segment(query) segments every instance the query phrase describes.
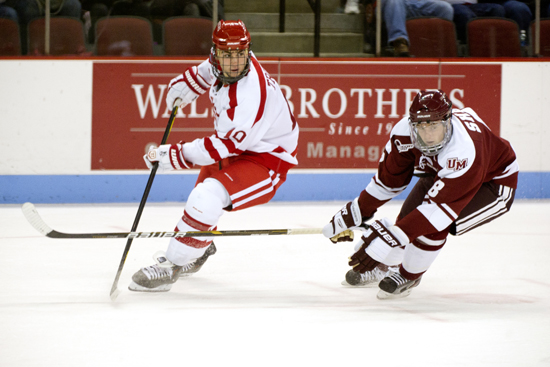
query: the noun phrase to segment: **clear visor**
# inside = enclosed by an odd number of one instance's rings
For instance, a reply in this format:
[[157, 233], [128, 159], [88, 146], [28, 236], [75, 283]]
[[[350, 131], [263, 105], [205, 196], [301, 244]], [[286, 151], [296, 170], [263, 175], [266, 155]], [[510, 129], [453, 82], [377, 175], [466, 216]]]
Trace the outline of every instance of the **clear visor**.
[[426, 155], [435, 155], [444, 147], [449, 140], [451, 135], [450, 118], [445, 120], [420, 122], [411, 122], [411, 136], [414, 145]]

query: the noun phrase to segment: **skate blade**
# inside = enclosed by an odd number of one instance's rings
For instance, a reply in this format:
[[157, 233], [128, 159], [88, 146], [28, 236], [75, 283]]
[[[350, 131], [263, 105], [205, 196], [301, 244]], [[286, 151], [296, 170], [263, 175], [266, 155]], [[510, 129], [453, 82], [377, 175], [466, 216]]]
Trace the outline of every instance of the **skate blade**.
[[353, 285], [348, 283], [345, 279], [344, 281], [341, 282], [341, 286], [342, 285], [349, 288], [374, 288], [378, 286], [379, 282], [374, 282], [370, 283]]
[[377, 298], [381, 300], [393, 299], [397, 299], [407, 297], [412, 291], [412, 289], [407, 289], [409, 290], [404, 291], [401, 293], [395, 294], [386, 292], [382, 290], [378, 291]]
[[132, 281], [128, 288], [130, 291], [143, 292], [166, 292], [170, 290], [172, 286], [172, 284], [167, 284], [163, 285], [153, 288], [147, 288], [140, 285]]

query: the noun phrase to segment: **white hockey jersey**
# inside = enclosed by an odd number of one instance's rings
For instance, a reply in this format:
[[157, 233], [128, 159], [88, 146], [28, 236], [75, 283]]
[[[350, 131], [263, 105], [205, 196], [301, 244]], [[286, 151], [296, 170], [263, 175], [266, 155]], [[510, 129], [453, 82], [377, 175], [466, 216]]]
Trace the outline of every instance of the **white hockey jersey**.
[[229, 85], [223, 85], [213, 76], [211, 62], [207, 60], [198, 66], [197, 76], [201, 84], [209, 87], [209, 96], [214, 108], [215, 115], [214, 126], [216, 131], [214, 135], [185, 143], [182, 148], [185, 159], [194, 164], [203, 166], [212, 164], [225, 158], [244, 154], [255, 160], [276, 171], [282, 169], [287, 170], [298, 163], [296, 157], [299, 132], [299, 127], [279, 86], [262, 67], [251, 52], [250, 63], [250, 68], [246, 76], [237, 82]]

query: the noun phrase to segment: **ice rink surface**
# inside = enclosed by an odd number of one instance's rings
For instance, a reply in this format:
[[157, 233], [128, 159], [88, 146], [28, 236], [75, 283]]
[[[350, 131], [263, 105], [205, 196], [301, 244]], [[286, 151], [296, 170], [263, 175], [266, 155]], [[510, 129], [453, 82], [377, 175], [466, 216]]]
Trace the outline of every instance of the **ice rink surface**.
[[[125, 239], [50, 239], [41, 235], [27, 223], [18, 205], [0, 205], [0, 272], [2, 287], [0, 302], [0, 367], [37, 366], [130, 366], [134, 367], [203, 366], [405, 366], [409, 367], [444, 366], [520, 366], [525, 367], [550, 366], [550, 201], [516, 201], [510, 213], [487, 225], [461, 237], [451, 237], [435, 262], [409, 297], [399, 300], [378, 301], [376, 288], [346, 288], [340, 284], [348, 268], [346, 259], [352, 252], [352, 243], [333, 244], [321, 235], [226, 237], [216, 239], [218, 251], [195, 276], [178, 281], [168, 293], [137, 293], [126, 290], [132, 274], [142, 266], [151, 265], [153, 252], [166, 249], [167, 239], [134, 239], [119, 284], [122, 292], [114, 303], [108, 296], [126, 243]], [[276, 203], [224, 215], [218, 229], [261, 229], [322, 227], [344, 203]], [[117, 232], [130, 230], [138, 204], [115, 205], [37, 205], [38, 212], [51, 227], [62, 232]], [[147, 204], [138, 231], [172, 231], [182, 212], [184, 204]], [[395, 218], [401, 202], [384, 205], [376, 216]]]

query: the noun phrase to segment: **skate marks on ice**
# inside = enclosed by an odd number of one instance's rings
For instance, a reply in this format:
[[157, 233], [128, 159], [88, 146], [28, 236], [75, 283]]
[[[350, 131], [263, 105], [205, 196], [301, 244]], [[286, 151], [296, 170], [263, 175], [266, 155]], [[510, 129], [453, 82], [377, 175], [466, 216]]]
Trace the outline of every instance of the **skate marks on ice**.
[[[161, 364], [185, 364], [207, 366], [355, 365], [363, 358], [353, 351], [359, 351], [374, 364], [418, 366], [548, 366], [550, 359], [550, 284], [550, 230], [545, 222], [550, 203], [517, 202], [509, 214], [464, 236], [451, 238], [420, 284], [408, 298], [389, 301], [376, 300], [377, 288], [351, 288], [340, 285], [348, 269], [347, 258], [352, 252], [352, 243], [333, 244], [321, 235], [226, 238], [215, 239], [218, 250], [197, 274], [178, 281], [168, 293], [150, 295], [125, 290], [133, 273], [142, 266], [150, 265], [153, 252], [166, 248], [166, 239], [134, 240], [119, 283], [122, 292], [115, 303], [110, 301], [109, 292], [125, 243], [125, 239], [53, 239], [42, 236], [25, 221], [20, 206], [0, 206], [0, 273], [4, 279], [0, 307], [0, 366], [155, 366]], [[323, 226], [344, 203], [271, 204], [241, 212], [226, 213], [220, 222], [220, 229], [303, 228]], [[40, 214], [52, 227], [65, 232], [98, 232], [127, 231], [134, 219], [136, 204], [113, 205], [37, 205]], [[182, 204], [147, 204], [138, 231], [172, 229], [182, 212]], [[377, 214], [394, 218], [400, 207], [396, 204], [383, 207]]]

